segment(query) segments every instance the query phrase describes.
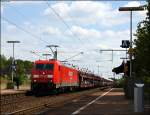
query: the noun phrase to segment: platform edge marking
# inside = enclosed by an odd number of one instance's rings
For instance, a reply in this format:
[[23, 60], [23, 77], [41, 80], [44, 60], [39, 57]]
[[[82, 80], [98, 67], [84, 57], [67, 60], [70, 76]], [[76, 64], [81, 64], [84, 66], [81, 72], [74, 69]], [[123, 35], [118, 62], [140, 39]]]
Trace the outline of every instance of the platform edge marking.
[[110, 89], [110, 90], [104, 93], [92, 101], [81, 107], [77, 110], [72, 113], [71, 115], [75, 115], [79, 113], [81, 113], [79, 112], [86, 108], [90, 105], [92, 104], [104, 96], [110, 92], [113, 88]]

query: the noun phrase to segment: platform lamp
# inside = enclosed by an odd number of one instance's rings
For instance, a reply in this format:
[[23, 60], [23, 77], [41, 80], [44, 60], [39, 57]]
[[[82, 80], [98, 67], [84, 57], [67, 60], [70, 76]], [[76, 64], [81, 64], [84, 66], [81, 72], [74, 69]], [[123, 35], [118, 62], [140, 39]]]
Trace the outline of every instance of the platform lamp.
[[[130, 49], [132, 49], [132, 12], [135, 11], [143, 11], [144, 9], [144, 7], [142, 6], [138, 7], [119, 7], [119, 11], [130, 11]], [[130, 79], [132, 76], [132, 55], [130, 52]]]
[[7, 43], [12, 43], [13, 45], [13, 53], [12, 66], [11, 65], [12, 69], [11, 67], [12, 72], [11, 73], [12, 81], [13, 83], [13, 79], [14, 69], [14, 59], [15, 61], [14, 56], [14, 49], [15, 43], [20, 43], [20, 41], [7, 41]]

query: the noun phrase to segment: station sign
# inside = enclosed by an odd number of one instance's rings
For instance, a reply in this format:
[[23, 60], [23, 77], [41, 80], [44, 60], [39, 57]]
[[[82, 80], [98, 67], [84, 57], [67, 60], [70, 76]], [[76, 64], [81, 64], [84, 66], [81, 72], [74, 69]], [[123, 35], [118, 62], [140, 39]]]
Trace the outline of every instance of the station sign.
[[130, 41], [128, 40], [122, 40], [122, 44], [121, 47], [124, 48], [129, 48], [130, 44]]

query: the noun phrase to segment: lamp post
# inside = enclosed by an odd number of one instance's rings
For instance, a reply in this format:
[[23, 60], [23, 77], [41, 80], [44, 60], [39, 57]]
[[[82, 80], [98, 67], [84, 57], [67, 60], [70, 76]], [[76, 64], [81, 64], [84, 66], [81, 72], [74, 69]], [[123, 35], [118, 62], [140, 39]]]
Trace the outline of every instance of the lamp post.
[[20, 43], [20, 41], [7, 41], [7, 43], [12, 43], [13, 45], [13, 56], [11, 69], [12, 70], [11, 74], [12, 78], [12, 83], [13, 81], [13, 75], [14, 71], [13, 73], [14, 67], [14, 47], [15, 43]]
[[[141, 11], [145, 9], [142, 7], [121, 7], [120, 6], [119, 11], [130, 11], [130, 49], [132, 49], [132, 12], [135, 11]], [[130, 78], [132, 75], [132, 55], [130, 52]]]

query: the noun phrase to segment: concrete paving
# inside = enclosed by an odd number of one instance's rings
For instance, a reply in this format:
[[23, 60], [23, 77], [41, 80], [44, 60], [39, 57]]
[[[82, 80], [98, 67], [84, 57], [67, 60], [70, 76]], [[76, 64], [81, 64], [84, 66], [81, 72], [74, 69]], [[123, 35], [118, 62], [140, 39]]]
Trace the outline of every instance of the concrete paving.
[[64, 104], [56, 105], [56, 107], [52, 107], [47, 110], [40, 113], [42, 115], [118, 115], [116, 114], [125, 115], [134, 115], [132, 114], [139, 115], [144, 115], [149, 114], [150, 111], [147, 111], [147, 108], [146, 111], [147, 112], [139, 113], [134, 113], [134, 109], [133, 102], [129, 100], [125, 99], [123, 91], [123, 89], [115, 88], [111, 89], [109, 89], [101, 91], [100, 89], [98, 92], [97, 92], [90, 94], [87, 95], [81, 98], [79, 98], [75, 99], [70, 102], [66, 104]]

